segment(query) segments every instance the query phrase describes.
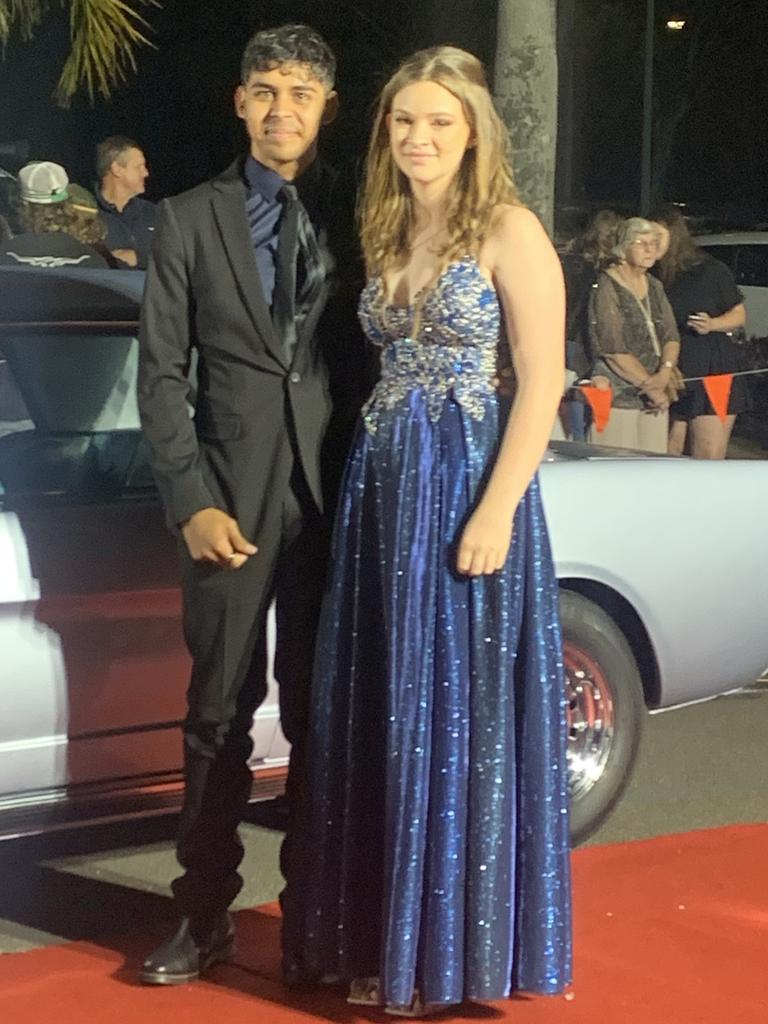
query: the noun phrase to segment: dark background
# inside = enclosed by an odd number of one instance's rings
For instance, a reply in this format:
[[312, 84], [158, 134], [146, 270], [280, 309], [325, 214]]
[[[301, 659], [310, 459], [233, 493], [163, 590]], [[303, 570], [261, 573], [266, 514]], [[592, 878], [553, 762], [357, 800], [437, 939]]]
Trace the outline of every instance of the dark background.
[[471, 19], [465, 18], [467, 4], [448, 4], [438, 24], [425, 17], [411, 3], [374, 0], [347, 3], [342, 0], [218, 0], [213, 4], [190, 0], [165, 0], [162, 9], [149, 11], [157, 50], [143, 48], [138, 52], [139, 74], [129, 77], [109, 102], [76, 98], [68, 110], [57, 109], [51, 98], [67, 48], [67, 26], [64, 12], [53, 12], [28, 44], [14, 39], [0, 68], [0, 141], [29, 140], [29, 159], [52, 159], [65, 164], [71, 177], [87, 185], [92, 183], [94, 145], [104, 135], [118, 133], [135, 137], [145, 148], [152, 176], [148, 184], [148, 196], [156, 198], [185, 188], [221, 170], [242, 146], [245, 138], [240, 122], [234, 116], [232, 95], [239, 80], [239, 60], [248, 37], [260, 28], [289, 21], [305, 21], [320, 30], [336, 52], [339, 62], [338, 88], [342, 96], [341, 116], [327, 133], [325, 147], [341, 161], [357, 155], [363, 147], [376, 92], [401, 57], [418, 46], [451, 39], [487, 57], [493, 45], [493, 0], [473, 0]]
[[[431, 0], [418, 4], [396, 0], [217, 0], [167, 0], [161, 10], [147, 10], [157, 48], [138, 50], [139, 71], [118, 88], [111, 102], [78, 97], [66, 111], [56, 107], [51, 98], [68, 46], [66, 12], [53, 9], [30, 43], [12, 39], [0, 68], [0, 165], [15, 171], [17, 161], [1, 145], [26, 139], [29, 159], [52, 159], [65, 164], [73, 180], [92, 186], [94, 144], [107, 134], [122, 133], [138, 138], [150, 164], [149, 198], [172, 194], [220, 171], [243, 145], [242, 129], [231, 108], [240, 55], [249, 34], [262, 27], [287, 21], [306, 21], [321, 30], [338, 54], [342, 113], [323, 143], [331, 158], [341, 163], [356, 158], [363, 150], [376, 91], [401, 57], [420, 46], [449, 41], [472, 50], [492, 66], [495, 44], [495, 0]], [[768, 97], [768, 2], [764, 0], [657, 0], [654, 94], [656, 145], [655, 198], [686, 202], [692, 210], [744, 225], [768, 221], [768, 134], [764, 128]], [[560, 0], [560, 153], [569, 155], [559, 166], [557, 199], [561, 210], [611, 203], [636, 207], [639, 190], [645, 0]], [[689, 18], [685, 31], [671, 34], [663, 25], [672, 14]]]
[[[738, 224], [768, 221], [768, 134], [764, 128], [768, 103], [768, 2], [764, 0], [656, 0], [654, 83], [654, 199], [688, 203], [694, 212], [709, 213]], [[572, 32], [559, 45], [561, 83], [560, 142], [567, 131], [573, 132], [568, 188], [562, 189], [565, 168], [559, 168], [560, 202], [580, 198], [637, 203], [639, 188], [646, 0], [570, 0], [561, 3], [561, 24], [571, 12]], [[684, 31], [668, 31], [665, 23], [671, 16], [688, 19]]]

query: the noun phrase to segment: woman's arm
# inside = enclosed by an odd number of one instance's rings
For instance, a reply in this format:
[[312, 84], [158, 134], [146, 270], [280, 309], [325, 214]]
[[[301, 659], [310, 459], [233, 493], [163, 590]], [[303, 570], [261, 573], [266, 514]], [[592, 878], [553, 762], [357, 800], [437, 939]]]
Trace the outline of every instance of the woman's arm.
[[[625, 318], [618, 297], [617, 286], [613, 285], [606, 273], [599, 278], [590, 303], [591, 338], [595, 356], [601, 359], [615, 375], [638, 389], [643, 389], [651, 376], [639, 359], [627, 346]], [[667, 408], [666, 396], [657, 390], [647, 391], [648, 396], [657, 408]]]
[[618, 298], [617, 287], [613, 285], [607, 274], [603, 274], [599, 277], [590, 302], [591, 341], [595, 356], [607, 364], [613, 373], [631, 385], [640, 388], [650, 375], [641, 362], [628, 347], [625, 335], [625, 318]]
[[704, 312], [692, 314], [688, 321], [688, 326], [701, 335], [706, 335], [712, 331], [725, 332], [744, 326], [746, 319], [746, 312], [744, 303], [739, 303], [719, 316], [713, 317]]
[[642, 387], [649, 377], [648, 372], [638, 358], [630, 353], [606, 353], [601, 356], [604, 361], [615, 374], [633, 386]]
[[548, 442], [563, 389], [565, 301], [563, 279], [559, 260], [543, 228], [533, 213], [522, 207], [505, 207], [495, 230], [481, 252], [480, 264], [491, 272], [501, 302], [517, 382], [516, 393], [497, 458], [483, 496], [462, 533], [457, 560], [458, 571], [474, 575], [494, 572], [504, 565], [510, 545], [515, 510], [536, 471]]
[[662, 380], [660, 376], [661, 370], [657, 370], [655, 374], [650, 374], [635, 356], [629, 353], [618, 353], [602, 355], [604, 361], [615, 374], [645, 393], [656, 408], [663, 410], [668, 409], [669, 403], [664, 390], [669, 380], [671, 369], [666, 369], [666, 379]]
[[678, 365], [680, 346], [676, 321], [672, 308], [661, 284], [653, 278], [649, 278], [649, 287], [653, 289], [654, 300], [658, 307], [660, 318], [657, 322], [657, 333], [660, 339], [668, 339], [661, 342], [661, 353], [657, 369], [643, 384], [643, 390], [658, 408], [667, 408], [669, 403], [667, 390], [674, 370]]

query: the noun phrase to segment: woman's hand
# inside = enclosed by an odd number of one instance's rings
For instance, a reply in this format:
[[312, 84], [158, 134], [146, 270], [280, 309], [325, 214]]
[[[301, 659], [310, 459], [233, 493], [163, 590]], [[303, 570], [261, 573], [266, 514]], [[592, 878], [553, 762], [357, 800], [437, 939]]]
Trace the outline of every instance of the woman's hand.
[[655, 414], [659, 412], [663, 412], [669, 410], [670, 402], [666, 391], [661, 391], [657, 389], [652, 389], [644, 392], [654, 407], [652, 410], [646, 410]]
[[706, 312], [699, 312], [690, 315], [687, 320], [687, 326], [700, 335], [705, 335], [709, 333], [713, 330], [712, 319]]
[[640, 389], [647, 397], [657, 410], [662, 411], [666, 411], [670, 404], [667, 390], [670, 380], [671, 372], [670, 368], [662, 367], [644, 381]]
[[515, 395], [515, 376], [513, 366], [508, 366], [500, 369], [492, 382], [498, 393], [501, 397], [512, 399]]
[[481, 502], [464, 527], [459, 545], [457, 559], [457, 571], [463, 575], [476, 576], [494, 573], [502, 568], [506, 560], [511, 543], [513, 526], [513, 510], [498, 508], [489, 503]]
[[642, 392], [652, 404], [655, 410], [662, 411], [666, 411], [670, 406], [666, 383], [661, 384], [654, 374], [654, 377], [648, 379], [641, 388]]

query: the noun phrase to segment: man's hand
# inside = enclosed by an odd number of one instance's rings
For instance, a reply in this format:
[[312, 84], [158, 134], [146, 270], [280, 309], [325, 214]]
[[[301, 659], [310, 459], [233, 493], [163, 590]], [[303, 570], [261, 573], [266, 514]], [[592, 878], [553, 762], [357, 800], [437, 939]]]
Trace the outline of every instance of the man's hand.
[[122, 248], [111, 250], [113, 256], [132, 267], [137, 267], [138, 263], [138, 257], [136, 251], [132, 249]]
[[236, 520], [218, 508], [209, 507], [195, 513], [181, 525], [181, 530], [191, 557], [194, 561], [208, 561], [228, 569], [237, 569], [243, 566], [250, 556], [256, 554], [258, 548], [243, 537]]

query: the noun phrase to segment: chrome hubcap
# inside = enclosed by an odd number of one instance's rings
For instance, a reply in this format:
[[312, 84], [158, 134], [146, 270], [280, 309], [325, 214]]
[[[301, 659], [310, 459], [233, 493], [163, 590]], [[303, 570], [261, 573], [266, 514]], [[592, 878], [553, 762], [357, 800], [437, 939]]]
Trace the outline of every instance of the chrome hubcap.
[[583, 797], [596, 783], [603, 774], [613, 746], [614, 730], [614, 708], [611, 690], [606, 677], [599, 664], [578, 647], [566, 641], [564, 648], [564, 658], [566, 681], [568, 740], [567, 756], [570, 794], [573, 800]]

